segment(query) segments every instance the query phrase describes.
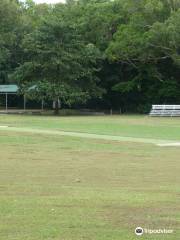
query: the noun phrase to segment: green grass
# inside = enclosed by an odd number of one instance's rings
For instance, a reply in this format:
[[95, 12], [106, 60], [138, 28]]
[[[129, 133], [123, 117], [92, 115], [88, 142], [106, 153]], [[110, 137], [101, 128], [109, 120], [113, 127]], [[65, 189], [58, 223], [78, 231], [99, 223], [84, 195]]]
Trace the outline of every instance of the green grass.
[[82, 132], [101, 134], [116, 135], [132, 137], [138, 137], [171, 140], [180, 140], [180, 118], [153, 118], [146, 116], [116, 116], [108, 117], [110, 116], [84, 117], [54, 117], [40, 116], [42, 117], [34, 116], [17, 116], [15, 115], [10, 117], [7, 115], [0, 117], [0, 125], [5, 125], [36, 128], [45, 129], [51, 129]]
[[[0, 240], [83, 240], [130, 240], [139, 239], [134, 233], [134, 229], [138, 226], [154, 229], [164, 228], [174, 229], [174, 233], [169, 235], [153, 235], [145, 234], [141, 239], [165, 239], [174, 240], [180, 238], [180, 206], [179, 201], [180, 189], [179, 185], [180, 181], [180, 147], [161, 148], [152, 144], [110, 141], [97, 139], [87, 139], [83, 138], [32, 133], [5, 131], [0, 128]], [[134, 137], [180, 140], [180, 118], [149, 118], [145, 116], [79, 117], [52, 117], [0, 115], [0, 125], [8, 125], [18, 127], [24, 127], [44, 129], [58, 129], [62, 130]]]

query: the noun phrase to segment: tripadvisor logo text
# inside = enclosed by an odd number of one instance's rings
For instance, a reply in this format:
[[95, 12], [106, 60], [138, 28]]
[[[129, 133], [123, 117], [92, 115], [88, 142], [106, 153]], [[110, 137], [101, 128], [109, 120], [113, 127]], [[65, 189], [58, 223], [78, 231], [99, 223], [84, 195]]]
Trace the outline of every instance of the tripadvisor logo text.
[[166, 228], [160, 229], [151, 229], [147, 228], [137, 227], [135, 230], [135, 234], [138, 236], [140, 236], [144, 234], [172, 234], [174, 230], [172, 229], [164, 229]]

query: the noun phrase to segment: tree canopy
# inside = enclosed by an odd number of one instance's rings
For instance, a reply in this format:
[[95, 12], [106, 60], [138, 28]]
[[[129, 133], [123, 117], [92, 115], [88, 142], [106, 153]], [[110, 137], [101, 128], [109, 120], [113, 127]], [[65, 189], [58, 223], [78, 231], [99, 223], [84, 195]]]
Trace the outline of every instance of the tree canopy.
[[69, 0], [65, 3], [53, 4], [36, 4], [31, 0], [24, 2], [13, 0], [1, 0], [0, 5], [0, 83], [16, 82], [20, 85], [21, 91], [25, 91], [32, 86], [36, 86], [28, 94], [28, 98], [59, 101], [68, 106], [76, 103], [80, 103], [87, 107], [100, 108], [121, 108], [125, 111], [136, 111], [143, 112], [148, 110], [150, 105], [154, 103], [179, 103], [180, 99], [180, 11], [180, 0], [174, 0]]

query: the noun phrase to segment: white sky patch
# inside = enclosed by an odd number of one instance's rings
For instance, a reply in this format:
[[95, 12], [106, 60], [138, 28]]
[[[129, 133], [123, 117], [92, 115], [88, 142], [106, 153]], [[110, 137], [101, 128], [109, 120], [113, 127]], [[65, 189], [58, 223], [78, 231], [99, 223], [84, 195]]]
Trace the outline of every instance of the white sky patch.
[[35, 3], [39, 4], [43, 3], [52, 4], [63, 2], [65, 2], [65, 0], [34, 0]]

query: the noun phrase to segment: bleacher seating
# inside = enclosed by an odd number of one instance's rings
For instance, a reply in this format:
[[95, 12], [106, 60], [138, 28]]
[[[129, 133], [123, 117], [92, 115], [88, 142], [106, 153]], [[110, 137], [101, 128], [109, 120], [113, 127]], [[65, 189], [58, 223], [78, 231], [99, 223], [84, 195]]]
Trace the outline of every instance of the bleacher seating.
[[180, 117], [180, 105], [152, 105], [152, 108], [149, 114], [151, 116], [161, 116]]

